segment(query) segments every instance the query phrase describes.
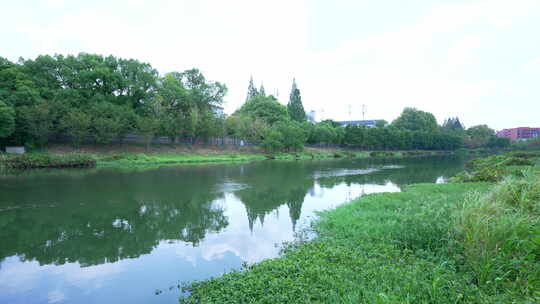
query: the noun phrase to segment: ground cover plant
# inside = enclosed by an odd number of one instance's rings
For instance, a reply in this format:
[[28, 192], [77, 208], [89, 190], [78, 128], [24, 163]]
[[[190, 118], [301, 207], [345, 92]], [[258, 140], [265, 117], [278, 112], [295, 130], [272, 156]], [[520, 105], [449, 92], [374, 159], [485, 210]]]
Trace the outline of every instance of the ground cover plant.
[[79, 154], [74, 154], [58, 155], [46, 153], [28, 153], [30, 154], [16, 155], [7, 155], [7, 154], [0, 159], [3, 167], [13, 169], [51, 168], [73, 168], [94, 167], [96, 164], [96, 160], [91, 155]]

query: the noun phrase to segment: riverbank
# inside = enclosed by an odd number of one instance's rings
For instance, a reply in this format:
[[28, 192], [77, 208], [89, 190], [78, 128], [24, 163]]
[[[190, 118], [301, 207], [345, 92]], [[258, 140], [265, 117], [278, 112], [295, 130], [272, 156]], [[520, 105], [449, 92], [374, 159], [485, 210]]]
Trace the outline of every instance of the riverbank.
[[50, 168], [88, 168], [95, 167], [97, 162], [95, 158], [91, 155], [83, 154], [71, 154], [59, 155], [47, 153], [26, 153], [28, 154], [16, 155], [0, 154], [0, 168], [13, 169], [27, 169]]
[[[174, 165], [214, 163], [228, 163], [267, 160], [316, 160], [336, 158], [392, 158], [446, 155], [456, 153], [449, 151], [355, 151], [340, 149], [307, 147], [301, 152], [277, 153], [265, 153], [256, 147], [230, 147], [171, 145], [159, 145], [147, 147], [135, 144], [125, 144], [121, 145], [98, 146], [90, 145], [75, 149], [70, 146], [60, 145], [53, 146], [41, 152], [32, 152], [23, 156], [3, 155], [0, 160], [0, 166], [15, 168], [42, 168], [49, 167], [53, 168], [68, 167], [106, 167], [136, 169], [143, 169]], [[7, 163], [22, 162], [25, 166], [12, 166]], [[72, 162], [78, 158], [80, 162]]]
[[[184, 288], [191, 296], [179, 299], [181, 303], [425, 303], [538, 303], [540, 299], [540, 173], [538, 157], [514, 157], [531, 160], [534, 165], [525, 165], [526, 173], [505, 177], [498, 184], [481, 181], [443, 184], [417, 184], [406, 187], [403, 192], [368, 195], [333, 210], [322, 212], [313, 227], [318, 236], [313, 240], [305, 242], [299, 241], [286, 246], [281, 257], [251, 265], [242, 271], [229, 273], [217, 278], [194, 283]], [[515, 166], [510, 161], [505, 164], [496, 161], [498, 168]], [[478, 172], [478, 163], [487, 163], [478, 160], [469, 173]]]
[[0, 167], [20, 169], [45, 168], [60, 168], [105, 167], [127, 169], [147, 169], [165, 166], [214, 163], [231, 163], [268, 160], [317, 160], [337, 158], [394, 158], [417, 157], [451, 155], [455, 154], [464, 155], [478, 155], [494, 152], [483, 150], [431, 151], [424, 150], [402, 151], [359, 151], [334, 148], [314, 147], [307, 147], [301, 152], [273, 153], [266, 153], [255, 146], [244, 147], [232, 146], [186, 145], [154, 145], [148, 146], [137, 144], [112, 144], [110, 145], [85, 145], [76, 149], [68, 145], [53, 145], [42, 151], [28, 153], [23, 156], [0, 154]]

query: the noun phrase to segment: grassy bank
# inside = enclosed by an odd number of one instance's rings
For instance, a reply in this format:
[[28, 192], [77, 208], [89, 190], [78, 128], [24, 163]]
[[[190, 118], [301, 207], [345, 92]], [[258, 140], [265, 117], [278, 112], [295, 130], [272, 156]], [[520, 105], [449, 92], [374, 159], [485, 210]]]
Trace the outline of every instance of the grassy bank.
[[134, 168], [149, 168], [172, 165], [192, 164], [215, 163], [224, 163], [245, 162], [249, 161], [262, 160], [266, 159], [264, 155], [256, 154], [212, 154], [208, 155], [200, 154], [124, 154], [102, 155], [93, 155], [97, 161], [98, 167]]
[[[391, 158], [414, 157], [454, 154], [448, 151], [356, 151], [328, 148], [316, 148], [310, 147], [301, 152], [275, 153], [265, 153], [256, 147], [177, 145], [157, 145], [148, 147], [137, 144], [113, 144], [108, 146], [92, 145], [82, 146], [77, 149], [64, 145], [57, 145], [49, 147], [46, 152], [28, 153], [25, 160], [20, 162], [19, 166], [12, 168], [35, 168], [86, 167], [90, 166], [135, 169], [144, 169], [175, 165], [214, 163], [225, 163], [244, 162], [262, 160], [315, 160], [337, 158]], [[4, 160], [0, 159], [0, 165], [5, 164], [8, 156], [4, 156]], [[69, 162], [70, 159], [79, 161]]]
[[82, 168], [95, 167], [96, 165], [96, 159], [90, 155], [82, 154], [74, 154], [58, 155], [47, 153], [29, 153], [21, 155], [5, 154], [0, 155], [0, 167], [11, 169], [22, 169], [45, 168]]
[[538, 303], [540, 298], [540, 182], [536, 166], [532, 166], [521, 176], [505, 177], [499, 184], [482, 182], [439, 184], [418, 184], [407, 187], [404, 192], [369, 195], [330, 211], [324, 211], [314, 225], [317, 236], [313, 241], [288, 244], [280, 258], [268, 260], [249, 266], [244, 270], [209, 280], [195, 283], [185, 289], [191, 293], [189, 297], [180, 299], [180, 303]]

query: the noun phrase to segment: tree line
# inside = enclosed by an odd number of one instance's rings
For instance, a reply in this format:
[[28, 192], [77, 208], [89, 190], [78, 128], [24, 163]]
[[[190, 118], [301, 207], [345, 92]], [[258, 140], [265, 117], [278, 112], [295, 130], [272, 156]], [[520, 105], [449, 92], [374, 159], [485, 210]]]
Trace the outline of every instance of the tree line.
[[136, 60], [82, 53], [76, 56], [69, 55], [39, 56], [34, 60], [21, 59], [16, 64], [0, 57], [0, 138], [4, 144], [35, 146], [47, 145], [52, 135], [62, 134], [68, 136], [76, 145], [91, 137], [98, 143], [107, 144], [128, 133], [134, 131], [149, 139], [158, 134], [174, 139], [179, 136], [193, 138], [210, 136], [221, 132], [223, 121], [220, 111], [227, 88], [224, 84], [207, 80], [199, 70], [195, 69], [169, 73], [162, 76], [149, 64], [140, 62]]
[[231, 115], [223, 114], [222, 108], [228, 88], [222, 83], [209, 80], [197, 69], [168, 73], [162, 76], [150, 64], [131, 59], [82, 53], [76, 56], [70, 55], [39, 56], [33, 60], [20, 59], [16, 64], [0, 57], [0, 145], [25, 145], [29, 147], [44, 146], [55, 136], [62, 135], [67, 137], [77, 146], [90, 138], [100, 144], [107, 144], [132, 132], [136, 132], [149, 144], [154, 136], [168, 136], [172, 142], [179, 138], [192, 140], [228, 136], [257, 144], [267, 152], [288, 151], [299, 151], [307, 144], [325, 146], [345, 146], [353, 148], [372, 150], [409, 150], [413, 149], [450, 150], [465, 147], [506, 147], [510, 141], [495, 136], [494, 130], [484, 125], [465, 128], [458, 118], [447, 119], [443, 125], [438, 125], [433, 114], [413, 108], [406, 108], [398, 118], [390, 124], [379, 120], [375, 128], [362, 125], [343, 125], [330, 119], [317, 123], [308, 121], [303, 105], [300, 90], [294, 78], [287, 104], [281, 104], [274, 95], [267, 95], [263, 86], [257, 89], [251, 77], [245, 103]]
[[461, 148], [503, 148], [510, 144], [509, 140], [495, 136], [495, 131], [484, 124], [467, 128], [456, 118], [448, 118], [443, 125], [438, 125], [435, 116], [431, 113], [412, 108], [405, 108], [399, 117], [390, 124], [383, 120], [377, 121], [376, 126], [356, 125], [349, 124], [345, 125], [332, 120], [327, 120], [317, 123], [308, 121], [302, 102], [300, 91], [294, 79], [287, 106], [282, 105], [273, 95], [267, 96], [264, 92], [264, 88], [257, 90], [251, 78], [248, 88], [246, 102], [234, 113], [227, 120], [228, 134], [234, 136], [260, 143], [263, 149], [270, 152], [283, 151], [294, 151], [301, 150], [305, 144], [324, 146], [337, 146], [371, 150], [453, 150]]

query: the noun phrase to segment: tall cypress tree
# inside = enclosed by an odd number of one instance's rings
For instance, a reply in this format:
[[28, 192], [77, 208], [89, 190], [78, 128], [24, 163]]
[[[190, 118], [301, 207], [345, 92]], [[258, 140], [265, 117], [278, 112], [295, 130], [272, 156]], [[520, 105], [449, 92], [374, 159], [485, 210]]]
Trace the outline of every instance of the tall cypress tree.
[[306, 116], [304, 108], [302, 103], [300, 91], [297, 87], [295, 80], [296, 79], [293, 79], [293, 83], [288, 104], [287, 105], [288, 110], [290, 117], [294, 120], [299, 121], [301, 122], [306, 120]]
[[253, 81], [253, 77], [251, 75], [248, 89], [248, 94], [247, 92], [246, 102], [255, 97], [259, 94], [257, 90], [254, 85]]

